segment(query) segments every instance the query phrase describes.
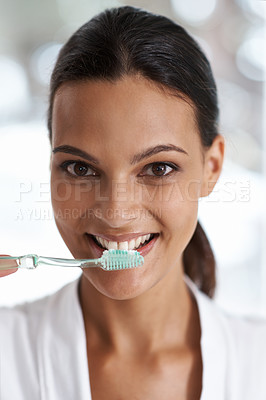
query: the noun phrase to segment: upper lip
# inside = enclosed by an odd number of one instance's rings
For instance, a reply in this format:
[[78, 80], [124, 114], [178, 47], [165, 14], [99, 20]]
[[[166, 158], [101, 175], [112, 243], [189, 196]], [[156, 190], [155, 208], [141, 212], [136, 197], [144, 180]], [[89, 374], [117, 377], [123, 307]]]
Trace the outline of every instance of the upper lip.
[[152, 232], [140, 232], [138, 233], [133, 233], [118, 235], [111, 235], [96, 233], [91, 233], [91, 235], [100, 237], [106, 240], [116, 242], [120, 242], [129, 241], [140, 236], [144, 236], [150, 234], [152, 234]]

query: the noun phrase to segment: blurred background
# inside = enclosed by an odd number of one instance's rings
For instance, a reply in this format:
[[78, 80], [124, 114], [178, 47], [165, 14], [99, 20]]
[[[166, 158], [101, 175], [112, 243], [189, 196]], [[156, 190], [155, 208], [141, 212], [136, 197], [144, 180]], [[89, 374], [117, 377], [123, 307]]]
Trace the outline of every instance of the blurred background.
[[[56, 229], [50, 202], [49, 181], [49, 165], [50, 147], [47, 134], [46, 119], [49, 78], [60, 47], [79, 26], [107, 7], [133, 5], [169, 17], [184, 26], [200, 44], [210, 60], [217, 83], [221, 113], [221, 133], [226, 137], [226, 159], [222, 175], [213, 193], [206, 199], [200, 201], [199, 218], [212, 244], [217, 260], [217, 290], [215, 301], [223, 308], [237, 314], [266, 316], [266, 129], [265, 109], [266, 101], [264, 80], [266, 67], [266, 42], [265, 29], [266, 1], [258, 0], [140, 0], [131, 1], [101, 0], [96, 1], [84, 0], [0, 0], [0, 234], [1, 254], [20, 255], [30, 253], [48, 256], [72, 258]], [[0, 279], [0, 305], [11, 305], [41, 297], [52, 292], [79, 276], [80, 270], [41, 267], [33, 271], [19, 271], [13, 275]]]

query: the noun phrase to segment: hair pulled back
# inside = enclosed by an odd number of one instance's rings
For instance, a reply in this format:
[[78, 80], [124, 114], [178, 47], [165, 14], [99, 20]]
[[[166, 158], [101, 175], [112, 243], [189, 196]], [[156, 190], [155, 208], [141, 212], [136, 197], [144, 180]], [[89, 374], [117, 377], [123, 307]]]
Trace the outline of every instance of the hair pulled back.
[[[176, 96], [192, 101], [202, 145], [206, 148], [212, 145], [214, 139], [217, 135], [218, 115], [217, 94], [216, 87], [209, 62], [196, 42], [183, 28], [166, 17], [152, 14], [146, 11], [128, 6], [106, 10], [93, 18], [74, 33], [61, 50], [52, 74], [50, 89], [50, 102], [48, 114], [48, 125], [50, 141], [52, 137], [52, 113], [54, 97], [57, 90], [63, 83], [71, 81], [94, 80], [104, 80], [114, 82], [128, 75], [140, 75], [168, 90]], [[202, 291], [211, 297], [215, 288], [215, 259], [208, 240], [199, 222], [183, 256], [185, 273], [193, 280]]]

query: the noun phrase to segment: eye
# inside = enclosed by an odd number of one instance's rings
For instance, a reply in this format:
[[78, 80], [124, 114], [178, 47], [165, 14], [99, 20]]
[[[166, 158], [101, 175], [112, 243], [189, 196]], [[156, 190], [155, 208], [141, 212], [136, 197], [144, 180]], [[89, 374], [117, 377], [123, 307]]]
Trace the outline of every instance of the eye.
[[[148, 165], [144, 168], [145, 174], [142, 173], [141, 176], [147, 175], [156, 178], [165, 177], [169, 175], [174, 171], [178, 171], [180, 168], [176, 165], [171, 163], [157, 162], [158, 163], [153, 163]], [[151, 171], [151, 173], [147, 173], [147, 171]]]
[[60, 166], [60, 168], [64, 170], [66, 172], [73, 177], [85, 177], [92, 176], [90, 177], [98, 176], [98, 175], [95, 170], [90, 167], [87, 163], [79, 161], [69, 161], [71, 160], [63, 162]]

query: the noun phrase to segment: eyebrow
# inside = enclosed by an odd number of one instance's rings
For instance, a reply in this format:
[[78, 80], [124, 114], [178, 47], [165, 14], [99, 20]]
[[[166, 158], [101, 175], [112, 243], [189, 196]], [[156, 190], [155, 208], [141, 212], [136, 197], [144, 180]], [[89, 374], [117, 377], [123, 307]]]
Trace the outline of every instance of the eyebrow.
[[[178, 146], [172, 144], [169, 144], [165, 145], [158, 145], [154, 147], [151, 147], [133, 156], [133, 157], [130, 162], [131, 164], [135, 164], [141, 161], [146, 158], [150, 157], [161, 152], [170, 151], [174, 151], [188, 155], [188, 153], [182, 148]], [[99, 160], [83, 150], [77, 148], [73, 146], [67, 145], [62, 145], [57, 147], [52, 150], [53, 153], [61, 152], [71, 154], [82, 157], [83, 158], [90, 162], [94, 163], [95, 164], [100, 164]]]

